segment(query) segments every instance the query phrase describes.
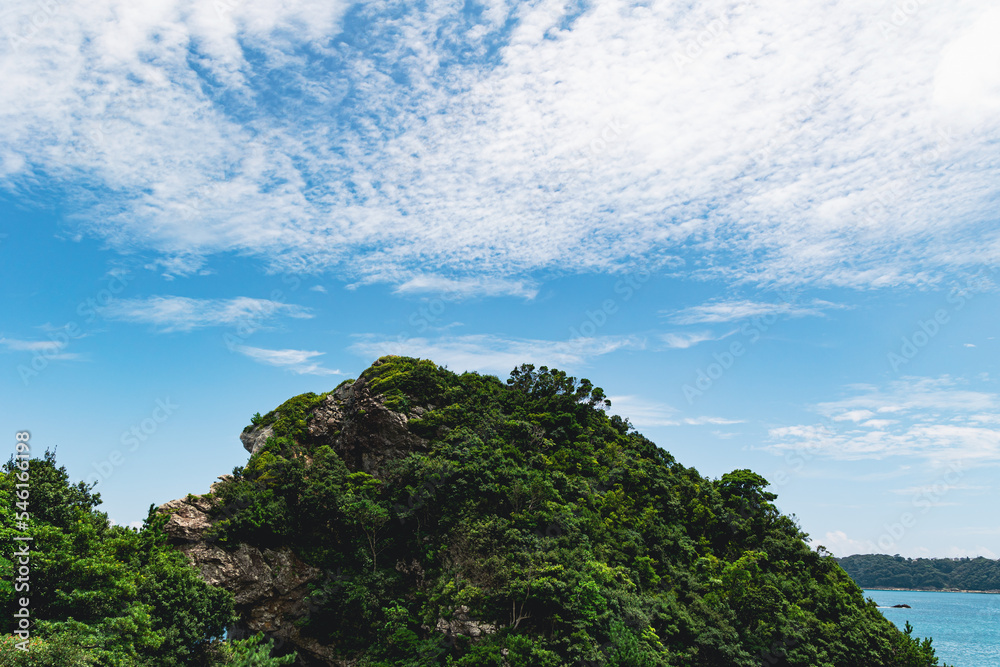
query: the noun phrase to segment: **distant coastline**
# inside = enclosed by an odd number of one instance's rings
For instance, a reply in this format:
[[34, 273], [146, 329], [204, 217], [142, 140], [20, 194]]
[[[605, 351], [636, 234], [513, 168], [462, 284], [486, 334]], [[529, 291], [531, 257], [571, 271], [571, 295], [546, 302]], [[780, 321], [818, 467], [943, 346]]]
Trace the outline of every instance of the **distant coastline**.
[[1000, 593], [1000, 561], [982, 557], [972, 558], [907, 558], [882, 554], [851, 555], [836, 560], [861, 589], [910, 591]]
[[889, 591], [901, 591], [924, 592], [950, 592], [971, 593], [994, 594], [1000, 594], [1000, 590], [980, 590], [958, 589], [944, 588], [946, 589], [930, 588], [903, 588], [879, 586], [872, 586], [868, 587], [862, 587], [863, 590], [868, 591], [882, 590]]

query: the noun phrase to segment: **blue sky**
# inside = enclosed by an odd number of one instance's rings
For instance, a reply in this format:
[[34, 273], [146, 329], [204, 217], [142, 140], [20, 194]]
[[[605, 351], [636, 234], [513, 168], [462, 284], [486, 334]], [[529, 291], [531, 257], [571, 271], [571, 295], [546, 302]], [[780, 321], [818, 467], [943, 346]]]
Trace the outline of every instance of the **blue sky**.
[[250, 417], [304, 391], [327, 391], [386, 353], [408, 354], [503, 377], [519, 363], [548, 364], [594, 380], [642, 432], [709, 477], [748, 467], [770, 479], [781, 507], [833, 553], [885, 552], [916, 556], [1000, 555], [995, 474], [1000, 458], [1000, 393], [997, 340], [1000, 166], [1000, 12], [979, 2], [927, 3], [662, 2], [374, 3], [156, 0], [139, 6], [114, 0], [76, 2], [2, 3], [0, 54], [0, 284], [5, 306], [0, 324], [0, 433], [29, 429], [36, 449], [54, 448], [74, 478], [97, 481], [106, 511], [121, 524], [142, 520], [148, 506], [198, 491], [246, 460], [237, 436]]

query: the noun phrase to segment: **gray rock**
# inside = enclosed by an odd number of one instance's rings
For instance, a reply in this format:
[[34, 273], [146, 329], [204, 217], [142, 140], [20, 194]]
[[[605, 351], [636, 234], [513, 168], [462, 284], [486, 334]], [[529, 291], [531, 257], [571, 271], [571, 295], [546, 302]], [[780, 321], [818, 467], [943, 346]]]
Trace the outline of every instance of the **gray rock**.
[[211, 508], [211, 496], [189, 496], [185, 499], [169, 501], [158, 509], [171, 515], [164, 529], [171, 542], [190, 559], [207, 583], [231, 591], [234, 595], [237, 610], [246, 628], [252, 633], [263, 632], [280, 642], [286, 642], [312, 658], [334, 666], [343, 664], [333, 659], [333, 650], [302, 634], [295, 623], [308, 616], [311, 610], [306, 600], [310, 583], [322, 581], [322, 572], [300, 560], [288, 545], [277, 549], [261, 549], [241, 543], [229, 551], [205, 536], [212, 523], [208, 513]]
[[240, 435], [240, 439], [246, 449], [251, 455], [257, 453], [266, 443], [267, 439], [274, 436], [274, 431], [272, 426], [268, 425], [263, 427], [256, 427], [248, 430], [244, 430]]

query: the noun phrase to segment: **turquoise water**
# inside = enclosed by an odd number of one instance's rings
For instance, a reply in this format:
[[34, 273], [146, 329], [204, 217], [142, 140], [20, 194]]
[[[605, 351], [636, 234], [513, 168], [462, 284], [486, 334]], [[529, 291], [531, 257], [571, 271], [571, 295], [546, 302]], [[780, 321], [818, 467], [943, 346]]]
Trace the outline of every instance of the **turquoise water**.
[[[939, 661], [958, 667], [1000, 667], [1000, 594], [904, 591], [865, 590], [865, 596], [873, 599], [881, 608], [883, 614], [901, 628], [909, 621], [914, 629], [914, 636], [922, 638], [931, 635]], [[896, 604], [910, 604], [910, 609], [885, 608]]]

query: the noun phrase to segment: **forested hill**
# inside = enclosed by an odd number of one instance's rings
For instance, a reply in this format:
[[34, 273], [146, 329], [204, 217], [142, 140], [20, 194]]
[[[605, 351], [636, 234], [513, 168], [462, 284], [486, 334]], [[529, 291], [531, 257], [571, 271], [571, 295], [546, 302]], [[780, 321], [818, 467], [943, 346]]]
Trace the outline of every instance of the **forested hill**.
[[[32, 517], [32, 660], [0, 641], [0, 664], [162, 666], [264, 665], [256, 640], [240, 640], [246, 630], [266, 633], [276, 650], [301, 664], [346, 667], [660, 667], [930, 667], [939, 665], [931, 645], [895, 628], [829, 554], [811, 551], [795, 521], [777, 510], [765, 479], [746, 469], [708, 480], [638, 433], [626, 420], [608, 414], [602, 389], [552, 369], [521, 366], [506, 380], [474, 373], [456, 374], [425, 360], [387, 356], [329, 393], [296, 396], [265, 415], [256, 414], [240, 437], [251, 457], [204, 495], [174, 500], [153, 512], [141, 532], [111, 525], [95, 508], [99, 501], [83, 484], [73, 485], [51, 456], [30, 462]], [[0, 562], [9, 583], [14, 569], [11, 547], [18, 467], [12, 459], [0, 479], [7, 547]], [[0, 585], [8, 609], [14, 609], [14, 589]], [[4, 629], [15, 629], [9, 611]]]
[[983, 558], [941, 559], [907, 558], [877, 554], [855, 555], [837, 559], [841, 566], [861, 588], [897, 588], [919, 590], [943, 590], [1000, 591], [1000, 561]]

